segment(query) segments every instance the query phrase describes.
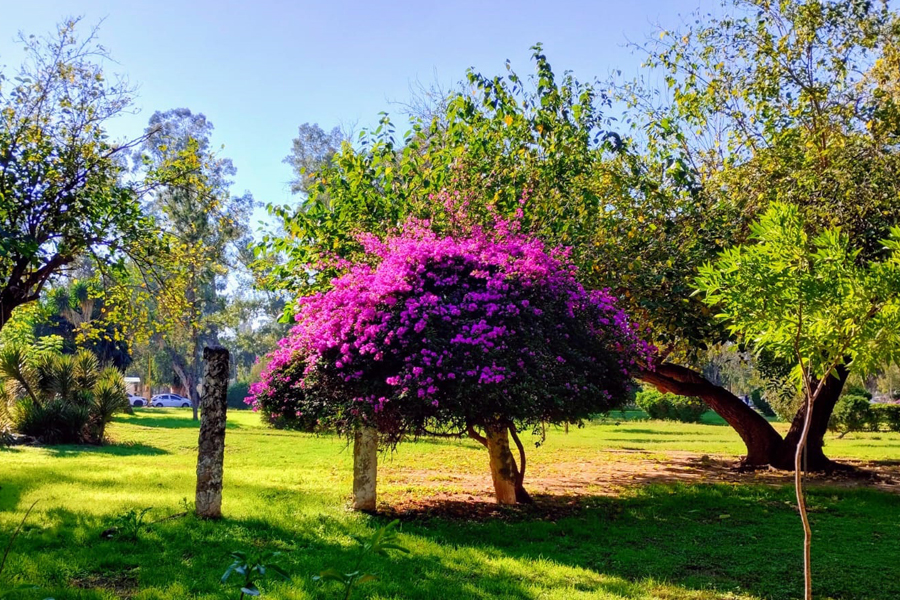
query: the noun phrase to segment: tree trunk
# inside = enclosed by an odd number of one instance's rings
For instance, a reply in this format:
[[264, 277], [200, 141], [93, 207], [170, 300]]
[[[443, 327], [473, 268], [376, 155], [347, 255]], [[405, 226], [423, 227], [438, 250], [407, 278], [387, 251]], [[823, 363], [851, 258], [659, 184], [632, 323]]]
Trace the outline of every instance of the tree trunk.
[[[195, 422], [199, 419], [199, 414], [200, 404], [202, 400], [200, 393], [196, 388], [195, 379], [191, 376], [191, 385], [188, 389], [188, 395], [192, 410], [192, 417]], [[226, 377], [226, 396], [227, 394], [227, 375]]]
[[9, 285], [0, 290], [0, 331], [7, 324], [11, 317], [13, 312], [17, 307], [30, 302], [35, 301], [39, 298], [37, 292], [30, 297], [22, 292], [21, 288]]
[[[200, 359], [205, 357], [205, 349], [203, 356], [199, 351], [200, 346], [198, 345], [193, 355], [193, 363], [190, 367], [191, 377], [191, 384], [188, 390], [188, 396], [190, 400], [193, 414], [193, 420], [198, 420], [198, 412], [200, 407], [201, 395], [201, 391], [197, 388], [202, 387], [203, 377], [203, 361]], [[226, 374], [226, 392], [227, 388], [228, 373]], [[198, 381], [202, 384], [198, 386]]]
[[688, 368], [669, 363], [665, 363], [657, 366], [655, 370], [640, 371], [638, 378], [656, 387], [659, 391], [684, 396], [695, 396], [701, 398], [709, 407], [723, 418], [741, 437], [747, 447], [747, 454], [743, 461], [745, 466], [761, 466], [770, 464], [777, 457], [782, 444], [782, 438], [767, 420], [726, 389], [713, 384], [699, 374]]
[[188, 396], [193, 413], [193, 420], [198, 420], [199, 399], [197, 397], [195, 381], [192, 371], [184, 364], [181, 356], [177, 354], [174, 350], [170, 350], [170, 355], [172, 359], [173, 369], [184, 387]]
[[[637, 375], [639, 379], [656, 387], [659, 391], [684, 396], [697, 396], [736, 430], [746, 445], [747, 455], [742, 462], [746, 466], [761, 466], [770, 465], [778, 469], [793, 470], [794, 456], [803, 426], [806, 410], [804, 405], [795, 416], [787, 436], [783, 439], [767, 420], [726, 389], [713, 384], [696, 372], [686, 367], [664, 362], [653, 370], [642, 371]], [[830, 418], [848, 375], [847, 367], [839, 366], [836, 370], [836, 376], [830, 379], [817, 400], [808, 440], [806, 468], [813, 471], [832, 470], [841, 466], [826, 457], [823, 450], [824, 438]]]
[[[811, 471], [827, 471], [839, 468], [838, 464], [826, 457], [824, 451], [824, 438], [830, 418], [843, 390], [849, 373], [846, 367], [842, 365], [835, 368], [835, 375], [828, 379], [816, 400], [808, 435], [805, 457], [805, 469]], [[802, 433], [807, 407], [805, 402], [793, 419], [791, 426], [778, 451], [771, 461], [772, 466], [781, 469], [793, 469], [795, 452]], [[813, 386], [818, 384], [814, 381]]]
[[196, 514], [202, 518], [220, 518], [221, 514], [227, 402], [227, 387], [229, 368], [229, 354], [226, 348], [217, 347], [204, 349], [203, 356], [205, 363], [204, 384], [202, 421], [200, 426], [195, 507]]
[[519, 453], [520, 461], [518, 465], [515, 464], [515, 460], [513, 460], [513, 466], [516, 467], [516, 484], [515, 489], [517, 502], [523, 504], [532, 504], [533, 500], [530, 495], [524, 487], [524, 480], [527, 463], [523, 444], [519, 438], [516, 427], [511, 423], [509, 426], [509, 432], [518, 449]]
[[353, 506], [355, 510], [372, 512], [376, 511], [377, 467], [377, 432], [375, 428], [370, 426], [362, 426], [357, 429], [355, 434], [353, 455], [354, 459], [353, 498]]
[[6, 300], [0, 296], [0, 331], [11, 317], [13, 311], [15, 307], [15, 303]]
[[496, 423], [485, 426], [485, 434], [489, 455], [491, 472], [497, 504], [517, 504], [517, 496], [516, 491], [518, 476], [518, 471], [509, 444], [508, 429], [505, 424]]

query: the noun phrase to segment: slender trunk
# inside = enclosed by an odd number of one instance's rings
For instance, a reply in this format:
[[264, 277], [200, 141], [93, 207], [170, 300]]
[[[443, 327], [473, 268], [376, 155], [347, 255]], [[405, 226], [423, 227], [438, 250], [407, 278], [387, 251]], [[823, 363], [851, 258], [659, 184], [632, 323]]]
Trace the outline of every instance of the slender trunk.
[[[188, 365], [187, 369], [190, 373], [190, 385], [188, 389], [188, 397], [190, 400], [193, 416], [193, 420], [198, 420], [198, 415], [200, 404], [200, 393], [197, 383], [203, 381], [202, 376], [203, 363], [201, 360], [199, 334], [195, 333], [194, 348], [192, 354], [192, 364]], [[226, 374], [225, 385], [227, 390], [227, 372]]]
[[204, 377], [203, 409], [203, 420], [200, 425], [195, 502], [195, 511], [198, 516], [204, 518], [221, 518], [221, 513], [227, 407], [227, 386], [229, 367], [229, 352], [224, 348], [205, 348], [203, 356], [206, 362]]
[[377, 473], [377, 432], [375, 428], [370, 426], [363, 426], [356, 429], [353, 454], [354, 460], [353, 495], [353, 509], [360, 511], [375, 511], [376, 507]]
[[802, 358], [795, 344], [801, 368], [804, 372], [803, 384], [806, 401], [804, 405], [803, 425], [800, 431], [794, 454], [794, 471], [795, 491], [798, 508], [804, 532], [803, 555], [804, 577], [804, 600], [812, 600], [811, 544], [812, 538], [812, 532], [808, 516], [803, 485], [803, 463], [811, 429], [815, 421], [818, 401], [828, 386], [841, 388], [847, 375], [847, 370], [842, 365], [835, 378], [826, 373], [825, 378], [817, 382], [813, 380], [805, 370]]
[[170, 354], [172, 358], [173, 369], [180, 380], [185, 389], [193, 411], [193, 420], [198, 420], [199, 416], [199, 400], [197, 396], [195, 381], [193, 372], [188, 366], [183, 363], [182, 357], [175, 352], [170, 350]]
[[[199, 411], [201, 400], [201, 393], [197, 389], [196, 381], [204, 381], [192, 374], [191, 379], [191, 386], [188, 391], [188, 396], [190, 400], [193, 414], [193, 420], [198, 420], [199, 416]], [[227, 373], [226, 375], [225, 385], [227, 391]]]
[[773, 463], [782, 445], [782, 438], [767, 420], [725, 388], [715, 385], [691, 369], [670, 363], [662, 363], [652, 370], [641, 371], [638, 375], [639, 379], [656, 387], [659, 391], [684, 396], [693, 396], [701, 398], [710, 408], [718, 414], [740, 435], [747, 449], [747, 454], [743, 461], [745, 466], [761, 466]]
[[[825, 471], [839, 468], [838, 464], [827, 458], [824, 452], [824, 437], [835, 406], [841, 395], [849, 373], [846, 367], [842, 365], [835, 368], [834, 376], [828, 378], [815, 401], [815, 410], [809, 425], [805, 459], [806, 463], [805, 468], [811, 471]], [[794, 467], [794, 459], [798, 445], [806, 425], [807, 404], [805, 402], [795, 416], [778, 453], [773, 457], [772, 464], [775, 468], [789, 469]]]
[[802, 480], [803, 476], [802, 462], [804, 449], [806, 445], [812, 421], [813, 398], [808, 397], [804, 407], [805, 416], [799, 439], [794, 454], [794, 467], [795, 493], [804, 532], [803, 557], [804, 573], [804, 600], [812, 600], [811, 575], [811, 542], [812, 534], [807, 512]]
[[514, 459], [509, 445], [508, 428], [505, 424], [493, 423], [485, 426], [485, 434], [489, 455], [491, 472], [497, 503], [512, 505], [517, 503], [516, 486], [518, 474]]
[[530, 495], [524, 487], [524, 480], [527, 463], [523, 444], [519, 438], [516, 427], [510, 423], [509, 428], [510, 434], [519, 452], [520, 461], [518, 465], [513, 465], [518, 467], [516, 471], [516, 484], [515, 488], [517, 503], [532, 504], [533, 500]]

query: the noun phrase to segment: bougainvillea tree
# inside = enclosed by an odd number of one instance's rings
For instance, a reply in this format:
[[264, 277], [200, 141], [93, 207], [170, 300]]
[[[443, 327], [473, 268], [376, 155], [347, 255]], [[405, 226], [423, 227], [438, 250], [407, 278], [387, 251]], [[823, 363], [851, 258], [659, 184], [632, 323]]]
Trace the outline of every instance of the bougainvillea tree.
[[[431, 222], [412, 220], [384, 240], [362, 235], [368, 262], [349, 266], [327, 291], [300, 299], [296, 326], [275, 352], [248, 401], [281, 425], [310, 431], [335, 430], [350, 437], [369, 427], [377, 431], [381, 444], [394, 445], [406, 437], [432, 434], [470, 436], [487, 447], [498, 503], [528, 502], [523, 485], [526, 453], [516, 431], [549, 423], [572, 423], [622, 404], [630, 392], [632, 369], [646, 358], [648, 348], [641, 342], [633, 325], [606, 291], [586, 291], [575, 279], [575, 269], [565, 250], [549, 250], [535, 238], [519, 233], [515, 224], [497, 217], [493, 228], [463, 225], [461, 220], [443, 226], [439, 235]], [[461, 215], [467, 205], [447, 193], [441, 198]], [[519, 450], [518, 463], [509, 448], [510, 434]]]

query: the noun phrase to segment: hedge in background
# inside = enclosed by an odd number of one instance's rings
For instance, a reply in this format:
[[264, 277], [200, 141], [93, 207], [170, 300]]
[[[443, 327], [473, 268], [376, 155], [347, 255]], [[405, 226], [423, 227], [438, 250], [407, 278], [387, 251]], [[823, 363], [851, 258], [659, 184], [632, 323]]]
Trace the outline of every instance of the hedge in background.
[[700, 421], [701, 417], [708, 409], [707, 405], [699, 398], [678, 396], [671, 394], [664, 394], [654, 390], [643, 390], [636, 395], [636, 404], [653, 419], [678, 421], [692, 423]]
[[876, 404], [871, 406], [872, 411], [880, 424], [885, 426], [891, 431], [896, 432], [900, 432], [900, 404]]

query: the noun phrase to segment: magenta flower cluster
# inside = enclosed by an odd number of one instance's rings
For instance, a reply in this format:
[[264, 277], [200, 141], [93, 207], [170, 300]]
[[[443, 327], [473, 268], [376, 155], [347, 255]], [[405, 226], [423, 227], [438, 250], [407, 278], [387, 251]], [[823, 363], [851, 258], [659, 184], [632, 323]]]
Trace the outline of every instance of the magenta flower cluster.
[[328, 291], [300, 299], [295, 327], [272, 354], [260, 381], [252, 386], [248, 402], [279, 422], [307, 429], [330, 426], [346, 432], [361, 420], [370, 420], [396, 439], [407, 433], [421, 433], [427, 428], [460, 430], [498, 417], [526, 425], [574, 420], [608, 409], [628, 397], [632, 369], [648, 360], [651, 349], [641, 340], [635, 327], [607, 291], [586, 291], [576, 280], [576, 270], [565, 251], [548, 251], [539, 240], [519, 232], [515, 223], [494, 216], [491, 228], [464, 224], [465, 203], [450, 193], [431, 198], [458, 216], [438, 234], [430, 221], [408, 221], [397, 234], [381, 240], [371, 234], [360, 237], [370, 262], [350, 266]]

